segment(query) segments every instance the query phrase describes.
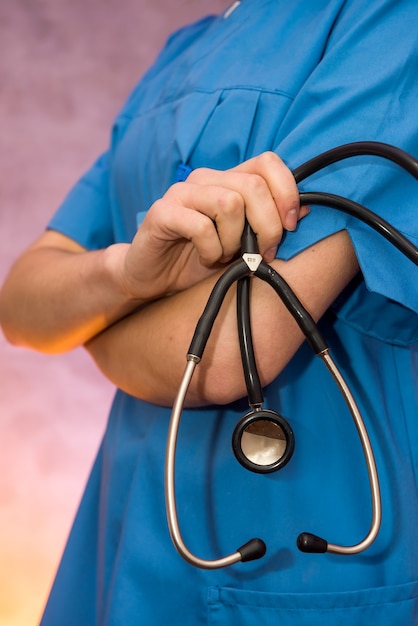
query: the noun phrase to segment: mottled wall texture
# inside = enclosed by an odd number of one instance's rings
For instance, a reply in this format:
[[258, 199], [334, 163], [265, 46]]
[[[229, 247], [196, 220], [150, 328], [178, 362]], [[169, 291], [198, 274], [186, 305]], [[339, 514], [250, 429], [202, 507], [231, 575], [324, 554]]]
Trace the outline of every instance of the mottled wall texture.
[[[72, 184], [106, 146], [112, 119], [134, 84], [150, 63], [170, 31], [209, 12], [218, 12], [228, 4], [224, 1], [170, 0], [0, 0], [0, 283], [16, 256], [42, 232], [49, 217]], [[37, 624], [89, 470], [100, 441], [113, 391], [81, 349], [66, 355], [48, 356], [9, 346], [0, 335], [0, 626], [33, 626]]]

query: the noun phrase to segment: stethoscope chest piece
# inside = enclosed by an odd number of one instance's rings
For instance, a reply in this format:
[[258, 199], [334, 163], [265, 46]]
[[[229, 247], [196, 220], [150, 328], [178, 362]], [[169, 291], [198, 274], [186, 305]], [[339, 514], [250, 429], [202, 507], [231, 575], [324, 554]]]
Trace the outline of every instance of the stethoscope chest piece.
[[287, 421], [276, 412], [268, 409], [255, 409], [246, 414], [238, 423], [234, 430], [232, 438], [232, 445], [235, 456], [241, 465], [252, 472], [261, 473], [269, 473], [279, 470], [287, 464], [294, 452], [294, 434]]

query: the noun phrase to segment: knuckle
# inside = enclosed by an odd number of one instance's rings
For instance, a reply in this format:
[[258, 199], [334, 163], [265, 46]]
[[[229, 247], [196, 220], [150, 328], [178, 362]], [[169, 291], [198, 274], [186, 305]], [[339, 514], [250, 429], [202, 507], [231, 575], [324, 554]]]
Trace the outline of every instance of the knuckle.
[[248, 176], [246, 181], [246, 185], [249, 193], [256, 195], [258, 195], [263, 191], [264, 191], [267, 185], [266, 180], [259, 174], [255, 173]]
[[244, 207], [243, 204], [243, 200], [240, 194], [232, 190], [224, 189], [218, 196], [217, 200], [217, 204], [218, 214], [228, 217], [236, 217], [242, 213]]
[[208, 170], [208, 168], [201, 167], [199, 168], [193, 169], [189, 174], [187, 178], [187, 181], [195, 184], [199, 184], [200, 181], [205, 177], [206, 177]]
[[168, 188], [163, 197], [163, 198], [170, 199], [177, 199], [181, 197], [184, 189], [187, 184], [188, 183], [181, 181], [183, 182], [178, 182], [174, 183]]
[[266, 151], [262, 153], [257, 157], [262, 165], [268, 166], [273, 165], [281, 164], [283, 162], [280, 158], [275, 152], [271, 151]]
[[148, 210], [146, 215], [147, 221], [151, 219], [158, 219], [160, 215], [164, 214], [166, 203], [164, 197], [163, 198], [159, 198], [156, 200], [154, 202]]
[[209, 240], [210, 237], [213, 237], [214, 231], [214, 225], [210, 217], [205, 219], [201, 219], [197, 220], [194, 226], [194, 231], [192, 239], [195, 240]]

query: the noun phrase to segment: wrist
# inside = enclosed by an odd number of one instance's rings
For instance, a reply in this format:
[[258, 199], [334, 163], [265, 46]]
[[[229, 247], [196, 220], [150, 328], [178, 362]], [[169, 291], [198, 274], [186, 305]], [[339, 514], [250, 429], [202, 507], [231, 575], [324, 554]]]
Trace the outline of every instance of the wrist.
[[128, 312], [152, 300], [139, 293], [138, 286], [133, 284], [133, 280], [129, 280], [126, 270], [125, 258], [131, 244], [114, 244], [103, 250], [104, 260], [104, 269], [106, 280], [110, 282], [110, 287], [115, 296], [115, 300], [119, 300], [122, 306], [128, 307]]

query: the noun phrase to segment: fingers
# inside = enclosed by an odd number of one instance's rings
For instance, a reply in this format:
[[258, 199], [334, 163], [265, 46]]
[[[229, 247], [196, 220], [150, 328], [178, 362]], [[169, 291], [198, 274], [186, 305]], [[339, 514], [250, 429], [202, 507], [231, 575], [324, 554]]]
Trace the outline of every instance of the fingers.
[[204, 168], [195, 169], [185, 182], [176, 184], [169, 188], [164, 197], [153, 205], [146, 220], [151, 226], [151, 238], [157, 245], [182, 239], [192, 242], [203, 265], [210, 266], [220, 261], [227, 262], [239, 251], [244, 222], [246, 216], [256, 234], [260, 252], [268, 262], [274, 258], [284, 229], [295, 230], [297, 222], [309, 209], [300, 207], [298, 190], [292, 173], [275, 153], [267, 152], [226, 171], [221, 171]]
[[[187, 182], [204, 185], [208, 184], [219, 187], [226, 187], [239, 193], [243, 200], [244, 211], [253, 229], [256, 234], [260, 251], [267, 260], [273, 260], [278, 244], [282, 237], [283, 229], [295, 230], [298, 219], [308, 212], [307, 208], [300, 209], [299, 194], [293, 175], [280, 158], [274, 152], [266, 152], [243, 163], [236, 167], [226, 171], [220, 171], [201, 168], [191, 173]], [[228, 231], [230, 220], [226, 219], [224, 233]], [[217, 216], [211, 216], [218, 223]]]
[[266, 152], [235, 167], [236, 171], [248, 173], [258, 177], [265, 188], [265, 194], [270, 194], [270, 199], [266, 195], [264, 203], [260, 204], [258, 198], [254, 195], [248, 196], [246, 204], [246, 213], [249, 221], [257, 236], [260, 251], [267, 260], [272, 260], [276, 254], [277, 246], [283, 236], [283, 229], [291, 231], [296, 229], [297, 222], [308, 210], [300, 208], [299, 193], [292, 173], [278, 156], [273, 152]]
[[235, 168], [235, 171], [245, 172], [262, 177], [269, 189], [282, 222], [284, 228], [288, 230], [295, 230], [299, 214], [299, 193], [292, 173], [278, 156], [273, 152], [266, 152], [245, 162]]
[[240, 243], [245, 221], [245, 202], [242, 195], [230, 188], [208, 184], [202, 185], [189, 182], [177, 184], [171, 187], [160, 202], [152, 208], [161, 212], [161, 218], [159, 226], [167, 239], [174, 238], [176, 234], [192, 242], [199, 254], [202, 264], [210, 265], [219, 261], [226, 262], [231, 259], [240, 248]]

